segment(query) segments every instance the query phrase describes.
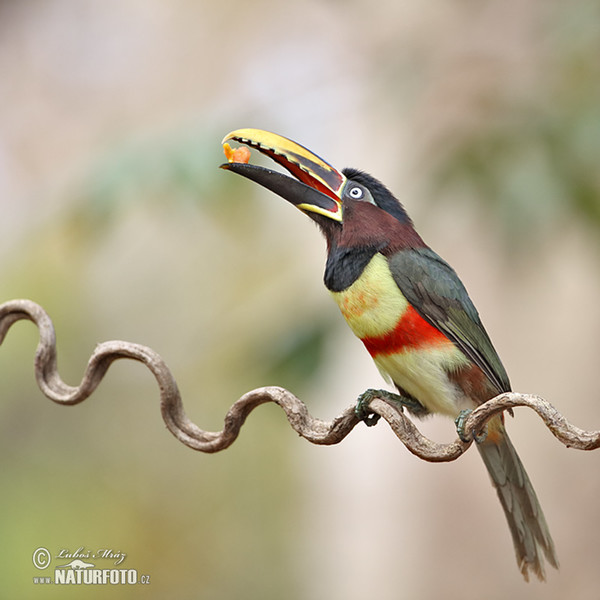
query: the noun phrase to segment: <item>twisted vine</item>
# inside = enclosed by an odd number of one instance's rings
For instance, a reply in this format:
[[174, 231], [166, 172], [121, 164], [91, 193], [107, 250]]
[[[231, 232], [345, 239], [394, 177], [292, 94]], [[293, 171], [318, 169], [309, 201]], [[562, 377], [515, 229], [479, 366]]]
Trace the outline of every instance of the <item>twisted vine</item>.
[[[228, 448], [237, 438], [248, 415], [261, 404], [273, 402], [283, 409], [292, 428], [302, 437], [314, 444], [329, 445], [340, 443], [360, 421], [352, 405], [331, 421], [323, 421], [312, 416], [304, 403], [286, 389], [274, 386], [258, 388], [246, 393], [233, 404], [225, 416], [223, 429], [218, 432], [205, 431], [189, 420], [185, 413], [176, 380], [160, 355], [150, 348], [139, 344], [123, 341], [109, 341], [98, 344], [88, 361], [81, 383], [74, 387], [63, 382], [57, 370], [56, 335], [51, 319], [41, 306], [29, 300], [13, 300], [0, 305], [0, 346], [12, 324], [20, 320], [30, 320], [38, 327], [40, 337], [34, 358], [35, 378], [44, 396], [59, 404], [74, 405], [83, 401], [93, 393], [114, 361], [121, 359], [129, 359], [141, 362], [152, 372], [158, 384], [162, 417], [169, 431], [181, 442], [192, 449], [207, 453], [217, 452]], [[574, 426], [552, 405], [538, 396], [513, 392], [501, 394], [478, 407], [466, 418], [463, 429], [464, 436], [469, 439], [483, 429], [487, 420], [499, 412], [520, 406], [526, 406], [534, 410], [557, 439], [568, 447], [583, 450], [592, 450], [600, 447], [600, 431], [586, 431]], [[406, 417], [400, 408], [382, 398], [375, 397], [369, 401], [369, 410], [386, 420], [396, 435], [414, 455], [431, 462], [442, 462], [455, 460], [467, 450], [471, 443], [459, 439], [447, 444], [436, 443], [423, 436], [412, 421]]]

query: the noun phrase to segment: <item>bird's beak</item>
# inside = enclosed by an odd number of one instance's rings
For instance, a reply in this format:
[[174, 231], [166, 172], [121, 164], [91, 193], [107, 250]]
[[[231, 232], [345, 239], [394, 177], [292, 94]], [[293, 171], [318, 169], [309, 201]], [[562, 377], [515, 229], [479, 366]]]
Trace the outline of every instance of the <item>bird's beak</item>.
[[[346, 178], [343, 174], [306, 148], [282, 136], [258, 129], [240, 129], [227, 134], [222, 141], [229, 161], [220, 167], [239, 174], [258, 183], [279, 195], [309, 215], [316, 214], [325, 216], [336, 221], [342, 221], [342, 213], [341, 194]], [[238, 160], [236, 151], [232, 151], [227, 143], [232, 140], [256, 149], [284, 167], [294, 178], [273, 170], [246, 163], [247, 156]]]

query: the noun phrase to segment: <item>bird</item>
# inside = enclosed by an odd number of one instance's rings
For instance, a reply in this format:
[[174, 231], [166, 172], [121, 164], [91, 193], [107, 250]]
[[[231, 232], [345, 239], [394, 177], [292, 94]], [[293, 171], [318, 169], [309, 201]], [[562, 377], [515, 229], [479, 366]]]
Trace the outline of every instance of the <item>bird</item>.
[[[340, 171], [305, 147], [283, 136], [259, 129], [245, 128], [227, 133], [222, 143], [229, 161], [220, 167], [240, 175], [270, 190], [291, 203], [314, 221], [325, 237], [327, 248], [324, 283], [353, 333], [361, 340], [384, 378], [397, 388], [399, 399], [416, 418], [438, 413], [455, 419], [499, 394], [512, 391], [510, 380], [466, 288], [453, 268], [423, 241], [403, 205], [382, 182], [362, 170], [347, 168]], [[545, 581], [545, 561], [558, 569], [556, 550], [544, 515], [531, 482], [509, 437], [501, 414], [489, 420], [485, 433], [476, 437], [475, 442], [503, 508], [512, 538], [519, 569], [527, 582], [531, 572]], [[234, 152], [228, 143], [232, 141], [258, 151], [284, 168], [288, 173], [249, 163], [250, 153]]]

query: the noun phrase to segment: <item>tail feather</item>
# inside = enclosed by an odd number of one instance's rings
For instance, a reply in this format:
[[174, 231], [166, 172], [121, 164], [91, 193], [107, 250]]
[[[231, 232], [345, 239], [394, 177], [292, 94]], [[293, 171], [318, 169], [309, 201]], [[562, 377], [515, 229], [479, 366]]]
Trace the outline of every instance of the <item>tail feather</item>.
[[545, 518], [531, 482], [519, 457], [502, 424], [494, 424], [495, 433], [477, 446], [485, 464], [504, 510], [512, 536], [518, 564], [525, 579], [529, 581], [529, 570], [533, 571], [541, 581], [545, 580], [545, 574], [543, 556], [553, 567], [558, 568], [558, 562], [553, 542]]

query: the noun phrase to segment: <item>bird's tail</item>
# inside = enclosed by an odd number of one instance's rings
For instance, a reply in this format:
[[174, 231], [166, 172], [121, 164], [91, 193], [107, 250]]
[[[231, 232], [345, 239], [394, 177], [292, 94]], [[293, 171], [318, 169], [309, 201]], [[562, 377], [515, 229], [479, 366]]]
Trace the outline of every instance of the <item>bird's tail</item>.
[[505, 430], [500, 417], [496, 417], [488, 423], [488, 435], [485, 440], [477, 445], [497, 493], [505, 513], [511, 533], [515, 549], [517, 561], [524, 578], [528, 581], [530, 568], [541, 581], [545, 580], [543, 556], [553, 567], [558, 568], [558, 562], [553, 542], [542, 510], [532, 485], [521, 461]]

